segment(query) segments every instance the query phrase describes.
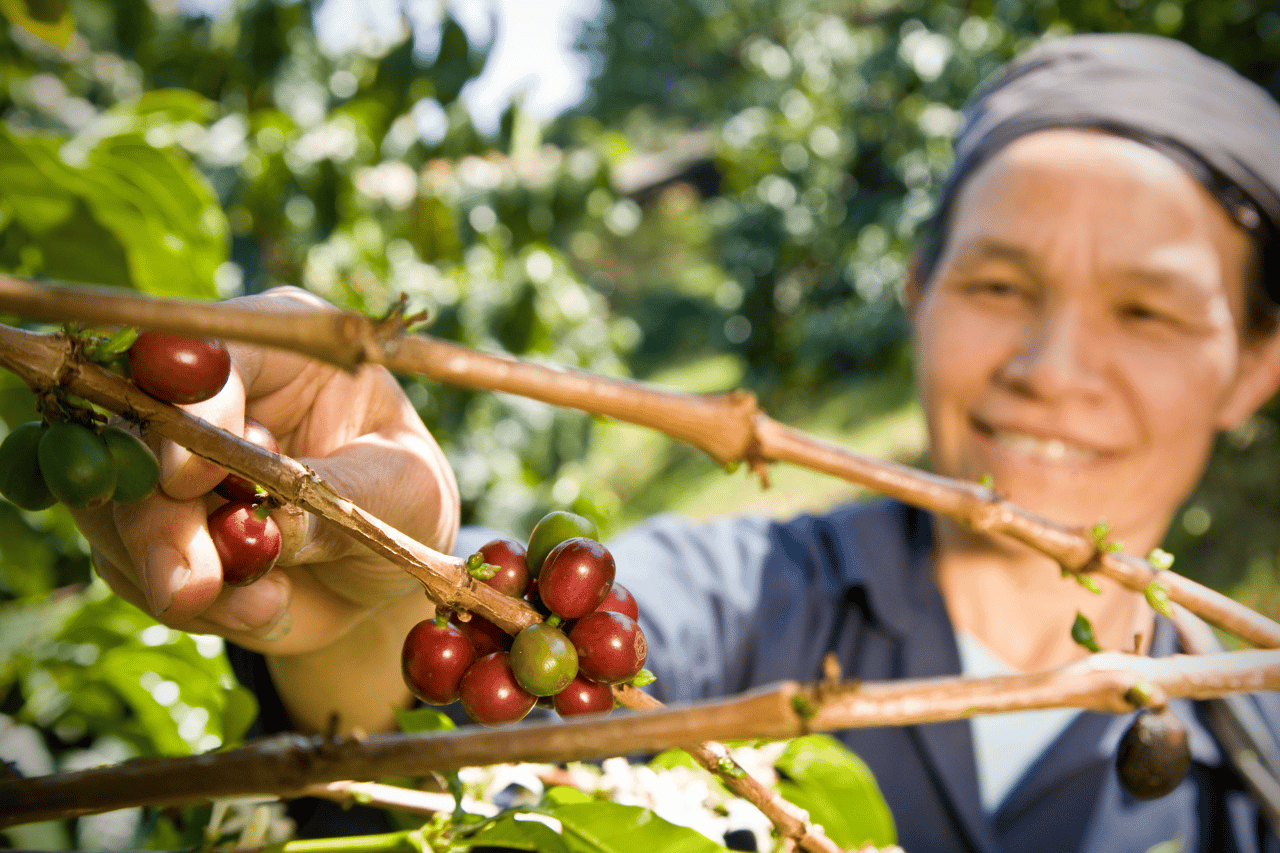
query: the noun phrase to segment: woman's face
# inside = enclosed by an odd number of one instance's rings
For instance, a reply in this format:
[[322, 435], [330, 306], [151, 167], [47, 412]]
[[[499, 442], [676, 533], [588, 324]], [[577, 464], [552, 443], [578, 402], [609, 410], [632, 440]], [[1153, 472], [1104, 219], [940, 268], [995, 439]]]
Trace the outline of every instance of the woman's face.
[[1259, 360], [1240, 335], [1249, 240], [1199, 184], [1168, 158], [1137, 142], [1087, 131], [1057, 130], [1032, 133], [1011, 144], [970, 178], [958, 199], [946, 248], [930, 281], [911, 287], [919, 385], [938, 473], [974, 481], [990, 474], [1000, 495], [1049, 519], [1077, 526], [1108, 520], [1131, 552], [1143, 553], [1160, 542], [1173, 514], [1200, 477], [1216, 432], [1240, 422], [1260, 400], [1245, 377]]

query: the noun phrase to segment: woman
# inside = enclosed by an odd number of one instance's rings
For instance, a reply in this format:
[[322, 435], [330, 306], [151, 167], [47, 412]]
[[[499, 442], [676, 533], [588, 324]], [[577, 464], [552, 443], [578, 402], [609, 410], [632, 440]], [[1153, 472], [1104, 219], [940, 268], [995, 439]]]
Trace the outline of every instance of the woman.
[[[928, 422], [933, 464], [942, 475], [975, 480], [988, 475], [1013, 502], [1068, 525], [1108, 520], [1128, 551], [1142, 555], [1159, 544], [1175, 512], [1201, 475], [1215, 435], [1242, 422], [1280, 387], [1280, 335], [1275, 331], [1280, 215], [1280, 106], [1251, 83], [1178, 43], [1147, 37], [1090, 36], [1052, 41], [1024, 57], [978, 93], [957, 143], [957, 165], [908, 283], [921, 400]], [[1069, 638], [1076, 612], [1088, 615], [1104, 648], [1170, 654], [1175, 637], [1140, 595], [1107, 583], [1097, 596], [1062, 578], [1050, 560], [1019, 544], [974, 533], [896, 502], [882, 501], [780, 524], [754, 516], [699, 524], [664, 515], [611, 542], [622, 580], [639, 599], [659, 697], [671, 701], [725, 694], [782, 678], [815, 679], [825, 653], [834, 651], [848, 677], [875, 679], [1035, 670], [1067, 664], [1087, 654]], [[225, 591], [202, 526], [204, 496], [221, 475], [178, 449], [165, 448], [165, 497], [80, 518], [104, 576], [123, 594], [177, 628], [217, 632], [262, 655], [238, 660], [267, 700], [280, 696], [276, 725], [316, 730], [337, 710], [347, 727], [390, 728], [389, 699], [409, 700], [398, 671], [399, 642], [428, 607], [403, 575], [322, 530], [306, 533], [267, 580]], [[1110, 762], [1126, 718], [1065, 710], [841, 734], [873, 768], [896, 818], [906, 850], [1143, 850], [1176, 838], [1184, 850], [1277, 849], [1195, 707], [1174, 703], [1192, 732], [1193, 772], [1176, 792], [1155, 802], [1136, 802], [1118, 787]], [[247, 409], [281, 437], [281, 445], [389, 522], [441, 550], [454, 546], [458, 494], [438, 451], [386, 374], [368, 368], [353, 378], [296, 359], [235, 348], [240, 385], [191, 410], [234, 429]], [[439, 510], [433, 514], [386, 499], [410, 489]], [[480, 532], [464, 530], [457, 552], [475, 550]]]

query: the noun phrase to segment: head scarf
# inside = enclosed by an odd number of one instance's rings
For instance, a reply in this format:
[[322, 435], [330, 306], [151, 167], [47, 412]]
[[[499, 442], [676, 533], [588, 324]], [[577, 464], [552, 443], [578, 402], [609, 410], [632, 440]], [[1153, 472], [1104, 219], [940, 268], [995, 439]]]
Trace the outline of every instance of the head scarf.
[[955, 148], [955, 163], [941, 194], [932, 235], [924, 247], [930, 267], [940, 254], [950, 213], [962, 184], [973, 171], [1011, 141], [1037, 130], [1069, 127], [1094, 129], [1124, 136], [1149, 145], [1174, 158], [1220, 202], [1232, 219], [1257, 239], [1263, 250], [1263, 285], [1274, 302], [1280, 303], [1280, 103], [1261, 87], [1221, 63], [1176, 40], [1141, 34], [1085, 34], [1047, 40], [1011, 62], [982, 85], [969, 102]]

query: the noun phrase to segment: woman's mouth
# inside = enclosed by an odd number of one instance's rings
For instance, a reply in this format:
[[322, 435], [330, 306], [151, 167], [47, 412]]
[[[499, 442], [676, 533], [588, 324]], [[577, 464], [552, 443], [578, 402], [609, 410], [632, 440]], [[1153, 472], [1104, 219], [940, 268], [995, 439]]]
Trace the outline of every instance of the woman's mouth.
[[977, 423], [978, 431], [1000, 449], [1012, 455], [1050, 464], [1089, 464], [1099, 460], [1105, 455], [1098, 450], [1058, 437], [1047, 437], [1013, 429], [999, 428]]

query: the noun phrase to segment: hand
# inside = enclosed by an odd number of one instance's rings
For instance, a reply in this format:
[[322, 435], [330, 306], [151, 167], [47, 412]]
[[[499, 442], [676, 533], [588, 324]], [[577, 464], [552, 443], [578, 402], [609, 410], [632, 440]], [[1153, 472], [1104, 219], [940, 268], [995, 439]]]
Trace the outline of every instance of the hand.
[[[136, 505], [115, 505], [76, 514], [77, 523], [92, 545], [95, 568], [115, 592], [170, 626], [191, 632], [220, 634], [245, 647], [271, 655], [298, 655], [325, 649], [381, 608], [398, 609], [412, 618], [430, 610], [418, 580], [354, 542], [333, 525], [290, 507], [275, 513], [286, 543], [274, 570], [248, 587], [223, 586], [219, 562], [205, 523], [207, 513], [222, 500], [211, 493], [226, 471], [169, 441], [152, 442], [161, 462], [161, 488], [150, 498]], [[238, 435], [247, 415], [264, 424], [278, 439], [283, 453], [301, 460], [346, 498], [426, 546], [448, 553], [456, 535], [459, 516], [458, 489], [444, 456], [392, 376], [383, 368], [367, 364], [352, 374], [293, 354], [231, 343], [232, 375], [218, 396], [183, 409]], [[283, 288], [235, 301], [258, 309], [282, 312], [329, 307], [306, 291]]]

